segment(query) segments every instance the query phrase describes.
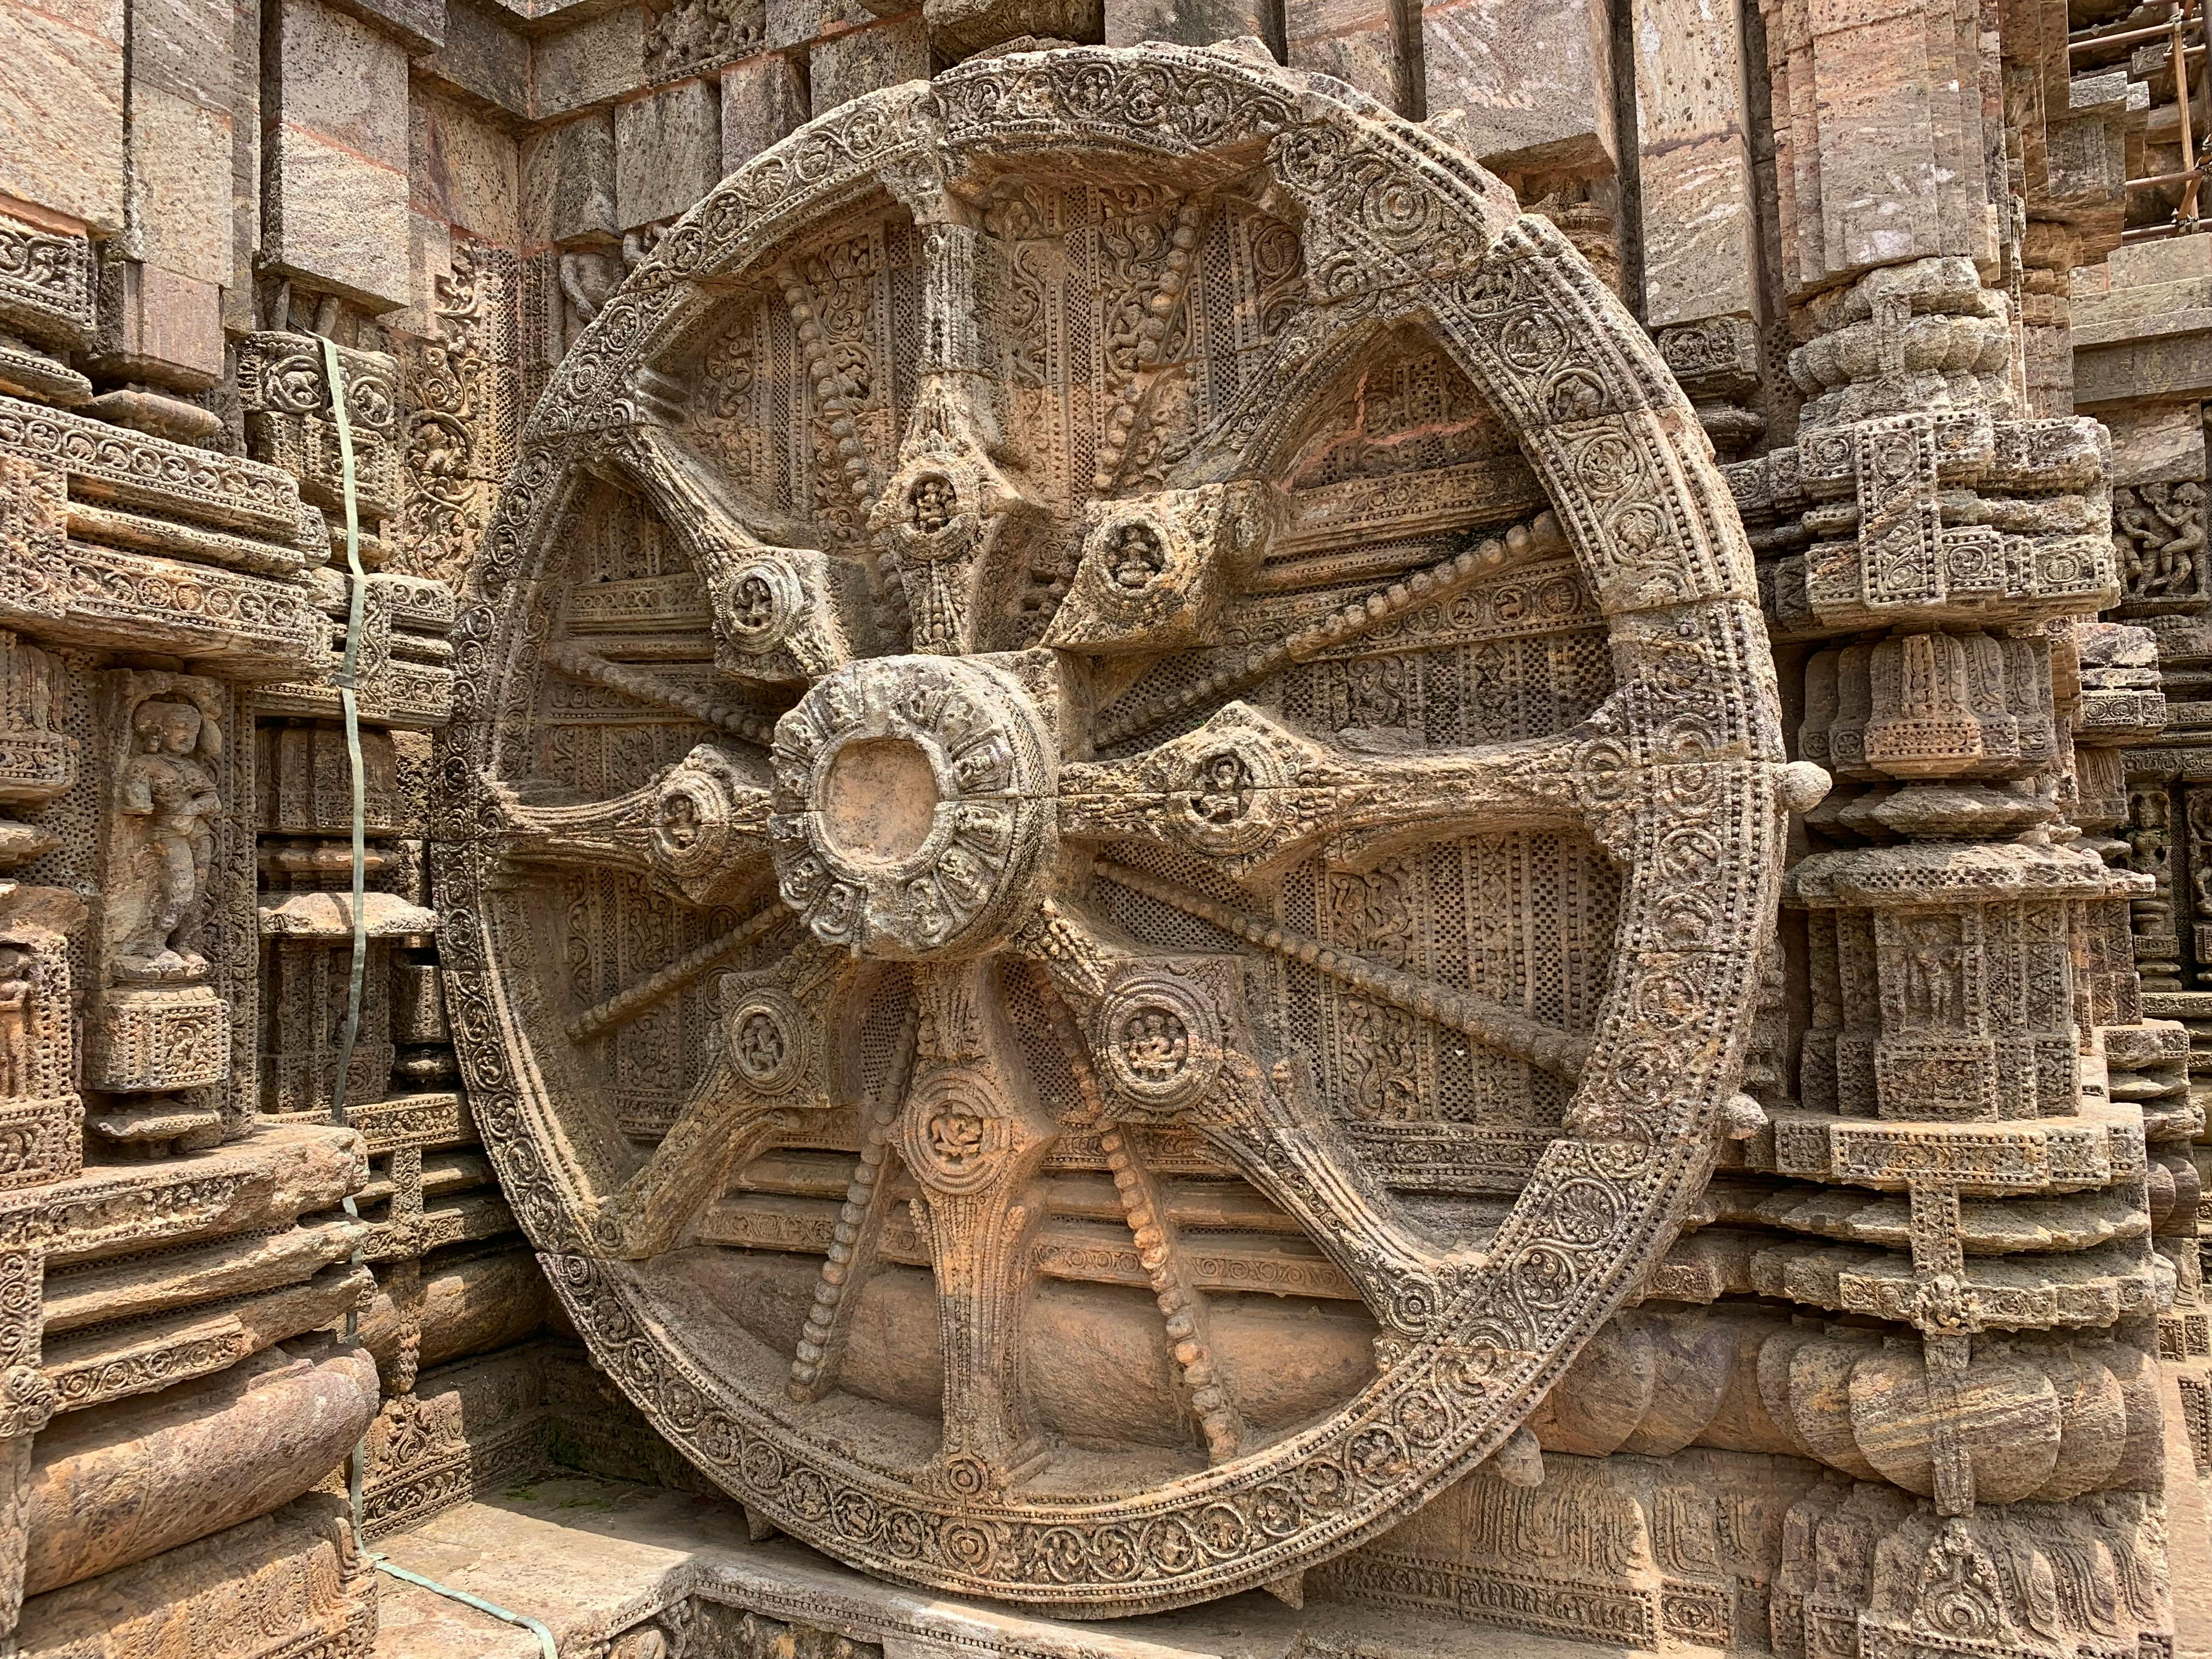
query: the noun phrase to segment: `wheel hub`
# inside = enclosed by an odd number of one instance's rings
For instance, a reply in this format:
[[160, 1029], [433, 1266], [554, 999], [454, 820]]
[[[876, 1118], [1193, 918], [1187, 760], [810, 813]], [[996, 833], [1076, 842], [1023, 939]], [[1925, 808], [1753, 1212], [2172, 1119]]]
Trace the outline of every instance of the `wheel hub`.
[[982, 955], [1020, 926], [1045, 893], [1054, 848], [1052, 805], [1056, 788], [1056, 722], [1040, 708], [1031, 688], [1050, 678], [1044, 653], [1003, 659], [912, 655], [856, 661], [823, 680], [778, 723], [774, 747], [775, 809], [770, 823], [780, 891], [819, 940], [863, 955], [911, 961]]

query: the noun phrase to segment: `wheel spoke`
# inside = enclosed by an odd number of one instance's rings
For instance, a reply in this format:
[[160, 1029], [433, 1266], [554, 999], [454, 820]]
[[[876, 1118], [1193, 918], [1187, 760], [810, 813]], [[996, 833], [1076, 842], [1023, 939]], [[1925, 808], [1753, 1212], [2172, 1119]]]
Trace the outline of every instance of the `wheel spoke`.
[[1336, 1121], [1317, 1101], [1301, 1063], [1280, 1060], [1264, 1074], [1248, 1055], [1227, 1054], [1214, 1086], [1182, 1118], [1270, 1200], [1296, 1220], [1352, 1283], [1379, 1323], [1397, 1336], [1419, 1337], [1435, 1319], [1456, 1281], [1473, 1273], [1480, 1259], [1470, 1254], [1437, 1252], [1396, 1219], [1396, 1206], [1370, 1177]]
[[645, 704], [714, 726], [726, 734], [765, 747], [773, 741], [774, 722], [751, 709], [710, 697], [627, 664], [617, 664], [568, 641], [548, 648], [545, 661], [558, 671], [580, 681], [615, 691]]
[[[1242, 957], [1159, 952], [1118, 940], [1073, 906], [1054, 902], [1015, 939], [1013, 948], [1044, 964], [1057, 990], [1085, 1020], [1102, 1077], [1110, 1086], [1109, 1114], [1188, 1125], [1225, 1156], [1243, 1176], [1299, 1224], [1346, 1276], [1381, 1322], [1408, 1335], [1437, 1311], [1443, 1278], [1471, 1266], [1469, 1259], [1437, 1253], [1396, 1219], [1396, 1206], [1371, 1179], [1334, 1118], [1315, 1099], [1300, 1063], [1285, 1060], [1263, 1070], [1242, 1005]], [[1133, 888], [1142, 877], [1107, 865], [1101, 872]]]
[[1078, 568], [1043, 642], [1052, 647], [1100, 655], [1195, 647], [1215, 636], [1218, 607], [1236, 582], [1261, 562], [1278, 502], [1275, 491], [1250, 480], [1091, 503]]
[[592, 1006], [568, 1022], [564, 1030], [570, 1042], [580, 1044], [590, 1042], [625, 1024], [669, 997], [677, 994], [740, 950], [789, 919], [789, 911], [779, 902], [768, 906], [736, 927]]
[[919, 1064], [900, 1127], [898, 1149], [917, 1188], [910, 1206], [936, 1276], [945, 1376], [943, 1449], [919, 1479], [955, 1497], [1005, 1493], [1042, 1464], [1047, 1447], [1030, 1425], [1025, 1395], [1023, 1321], [1032, 1280], [1030, 1250], [1045, 1210], [1035, 1178], [1058, 1127], [1036, 1106], [987, 963], [921, 969], [915, 978], [921, 1006]]
[[1206, 858], [1242, 882], [1273, 878], [1325, 847], [1337, 867], [1366, 868], [1406, 847], [1465, 835], [1571, 827], [1582, 817], [1576, 763], [1584, 730], [1457, 750], [1427, 750], [1416, 755], [1364, 755], [1318, 742], [1249, 704], [1235, 702], [1196, 730], [1125, 761], [1066, 764], [1060, 777], [1059, 823], [1063, 836], [1095, 840], [1144, 840]]
[[1228, 1462], [1243, 1450], [1251, 1435], [1208, 1334], [1208, 1301], [1189, 1272], [1176, 1230], [1128, 1125], [1115, 1125], [1102, 1134], [1101, 1144], [1142, 1265], [1165, 1323], [1165, 1331], [1212, 1462]]
[[1126, 866], [1102, 862], [1097, 872], [1113, 882], [1205, 921], [1245, 941], [1308, 963], [1354, 991], [1459, 1032], [1490, 1048], [1537, 1066], [1570, 1082], [1578, 1081], [1589, 1049], [1588, 1038], [1488, 1000], [1376, 963], [1244, 914]]
[[791, 1370], [787, 1393], [795, 1402], [804, 1404], [821, 1399], [836, 1386], [859, 1292], [875, 1268], [884, 1228], [893, 1202], [895, 1164], [890, 1160], [890, 1138], [903, 1106], [916, 1057], [917, 1016], [911, 1012], [895, 1046], [892, 1063], [866, 1115], [860, 1156], [854, 1167]]
[[718, 989], [717, 1007], [721, 1030], [715, 1058], [663, 1139], [621, 1188], [601, 1202], [595, 1222], [599, 1240], [613, 1254], [629, 1258], [650, 1257], [677, 1247], [708, 1204], [720, 1195], [732, 1172], [777, 1143], [801, 1134], [807, 1121], [836, 1105], [828, 1030], [829, 1013], [854, 971], [850, 960], [804, 941], [783, 963], [770, 969], [725, 975]]
[[1219, 667], [1212, 674], [1169, 692], [1145, 699], [1099, 721], [1097, 741], [1100, 749], [1115, 749], [1188, 711], [1220, 702], [1291, 666], [1392, 624], [1419, 608], [1448, 599], [1476, 582], [1565, 550], [1565, 538], [1553, 514], [1545, 511], [1525, 526], [1515, 526], [1408, 578], [1378, 587], [1370, 594], [1338, 607], [1317, 622]]
[[872, 510], [869, 525], [902, 587], [908, 611], [911, 648], [919, 653], [959, 654], [976, 649], [976, 626], [985, 586], [992, 576], [1024, 569], [1031, 540], [1050, 528], [1047, 509], [998, 465], [1003, 439], [996, 393], [977, 328], [975, 265], [985, 254], [981, 231], [963, 222], [939, 185], [911, 198], [924, 247], [923, 343], [919, 389], [901, 441], [897, 465]]
[[817, 678], [851, 659], [853, 654], [840, 611], [840, 586], [832, 560], [817, 550], [773, 545], [757, 536], [712, 479], [706, 465], [664, 429], [643, 425], [630, 430], [610, 459], [641, 490], [681, 544], [702, 576], [714, 617], [717, 669], [732, 678], [769, 684], [798, 684]]
[[769, 833], [770, 793], [758, 760], [714, 743], [702, 744], [657, 780], [620, 796], [591, 803], [553, 804], [526, 799], [511, 787], [493, 786], [506, 858], [518, 862], [600, 869], [612, 867], [649, 877], [696, 905], [726, 902], [743, 895], [766, 866], [771, 852]]

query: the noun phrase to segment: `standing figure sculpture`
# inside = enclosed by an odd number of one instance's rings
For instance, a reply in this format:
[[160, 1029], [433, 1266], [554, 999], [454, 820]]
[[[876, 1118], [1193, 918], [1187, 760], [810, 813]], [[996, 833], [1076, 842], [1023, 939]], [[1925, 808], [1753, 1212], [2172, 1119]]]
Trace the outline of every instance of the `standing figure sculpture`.
[[35, 1014], [40, 965], [34, 951], [18, 944], [0, 945], [0, 1098], [14, 1098], [34, 1094], [33, 1046], [36, 1039]]
[[151, 876], [142, 911], [123, 945], [121, 956], [138, 973], [158, 978], [195, 977], [207, 964], [197, 948], [214, 848], [213, 818], [222, 811], [216, 784], [206, 762], [220, 752], [216, 728], [191, 702], [158, 696], [138, 704], [131, 717], [132, 751], [121, 772], [117, 811], [127, 819], [143, 819]]

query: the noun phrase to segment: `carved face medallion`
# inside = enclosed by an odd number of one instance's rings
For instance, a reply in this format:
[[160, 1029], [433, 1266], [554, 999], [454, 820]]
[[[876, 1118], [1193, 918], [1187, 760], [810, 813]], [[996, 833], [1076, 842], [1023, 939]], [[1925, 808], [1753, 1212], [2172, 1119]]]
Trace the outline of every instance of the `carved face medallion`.
[[726, 599], [720, 609], [725, 638], [740, 653], [760, 654], [772, 651], [788, 638], [805, 610], [805, 593], [789, 565], [777, 559], [757, 559], [740, 565], [726, 580]]
[[[809, 1545], [902, 1583], [1102, 1617], [1185, 1604], [1277, 1581], [1376, 1534], [1506, 1442], [1583, 1342], [1635, 1291], [1704, 1183], [1737, 1077], [1779, 877], [1782, 785], [1751, 561], [1708, 448], [1650, 346], [1557, 234], [1426, 136], [1237, 54], [1158, 46], [1012, 53], [849, 102], [725, 180], [609, 301], [553, 379], [477, 568], [442, 811], [463, 824], [447, 875], [447, 987], [483, 1141], [593, 1357], [712, 1480]], [[653, 549], [621, 591], [697, 627], [572, 629], [562, 599], [585, 546]], [[1342, 451], [1342, 412], [1364, 384], [1422, 387], [1387, 478]], [[852, 1342], [856, 1305], [935, 1339], [934, 1354]], [[1935, 944], [1899, 993], [1940, 1021], [1954, 962]], [[1130, 1366], [1040, 1363], [1063, 1316]], [[1221, 1294], [1271, 1291], [1287, 1324], [1215, 1316]], [[728, 374], [729, 340], [759, 341], [795, 372]], [[802, 1329], [788, 1318], [795, 1254], [819, 1258]], [[649, 375], [706, 380], [688, 399], [633, 396]]]

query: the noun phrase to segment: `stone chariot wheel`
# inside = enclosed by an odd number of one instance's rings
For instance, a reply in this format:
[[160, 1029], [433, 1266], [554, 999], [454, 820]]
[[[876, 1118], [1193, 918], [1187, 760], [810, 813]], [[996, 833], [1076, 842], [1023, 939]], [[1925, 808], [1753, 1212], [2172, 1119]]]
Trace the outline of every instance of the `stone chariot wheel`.
[[536, 411], [473, 574], [435, 837], [450, 995], [476, 1118], [513, 1206], [597, 1359], [660, 1431], [757, 1516], [842, 1559], [909, 1583], [1106, 1617], [1296, 1582], [1494, 1455], [1676, 1231], [1730, 1121], [1790, 805], [1806, 805], [1806, 769], [1785, 766], [1747, 547], [1697, 422], [1641, 333], [1558, 234], [1437, 138], [1349, 93], [1231, 52], [1150, 48], [1010, 54], [844, 106], [732, 174], [672, 230], [564, 359]]

